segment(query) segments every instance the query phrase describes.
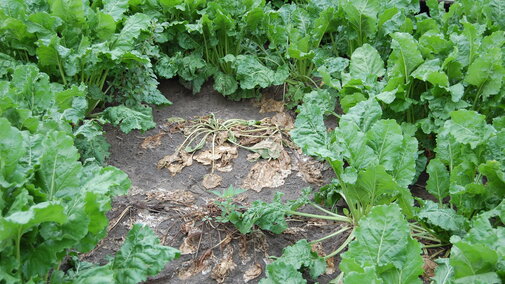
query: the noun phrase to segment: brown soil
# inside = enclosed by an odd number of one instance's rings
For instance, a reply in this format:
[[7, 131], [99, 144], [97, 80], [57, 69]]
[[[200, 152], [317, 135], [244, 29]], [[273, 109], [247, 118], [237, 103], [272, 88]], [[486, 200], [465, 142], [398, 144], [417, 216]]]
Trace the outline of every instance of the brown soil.
[[[216, 222], [212, 217], [219, 213], [214, 203], [216, 196], [202, 186], [202, 178], [210, 172], [210, 167], [195, 162], [173, 177], [166, 169], [158, 169], [156, 165], [160, 159], [173, 153], [185, 138], [181, 132], [169, 133], [161, 137], [160, 144], [152, 149], [143, 149], [141, 145], [145, 138], [161, 133], [168, 117], [179, 117], [189, 119], [214, 113], [216, 117], [223, 119], [237, 118], [257, 120], [274, 115], [271, 113], [259, 113], [259, 109], [249, 101], [233, 102], [214, 92], [211, 87], [207, 87], [199, 94], [193, 95], [175, 81], [162, 81], [160, 87], [161, 91], [173, 102], [172, 106], [155, 109], [153, 114], [158, 127], [143, 133], [136, 131], [126, 134], [113, 127], [106, 127], [107, 132], [106, 137], [111, 145], [111, 156], [108, 163], [125, 171], [132, 181], [133, 186], [127, 196], [116, 198], [109, 216], [111, 220], [108, 235], [94, 251], [82, 257], [84, 260], [101, 263], [105, 262], [105, 256], [112, 254], [119, 248], [132, 224], [137, 223], [146, 223], [156, 232], [165, 245], [180, 248], [186, 242], [184, 249], [189, 253], [168, 264], [160, 274], [150, 279], [146, 283], [245, 283], [244, 276], [247, 270], [261, 267], [261, 275], [246, 283], [256, 283], [265, 276], [264, 269], [271, 256], [280, 256], [283, 248], [303, 238], [315, 240], [341, 227], [339, 223], [294, 218], [290, 219], [290, 228], [285, 233], [278, 235], [257, 230], [247, 235], [240, 235], [233, 226]], [[239, 196], [241, 202], [245, 204], [258, 200], [271, 201], [276, 192], [283, 192], [285, 200], [296, 199], [303, 188], [310, 186], [315, 189], [317, 185], [306, 183], [294, 170], [285, 180], [285, 184], [277, 188], [265, 188], [260, 192], [249, 190]], [[214, 189], [219, 191], [231, 185], [239, 188], [254, 163], [248, 161], [246, 157], [250, 152], [239, 148], [238, 158], [233, 161], [233, 171], [218, 174], [222, 177], [221, 185]], [[342, 236], [325, 241], [321, 250], [325, 253], [329, 253], [339, 246], [346, 236]], [[326, 283], [338, 275], [338, 259], [333, 259], [334, 270], [316, 280], [320, 283]], [[327, 183], [332, 177], [331, 171], [325, 170], [322, 175]], [[293, 150], [289, 149], [290, 157], [294, 156]]]

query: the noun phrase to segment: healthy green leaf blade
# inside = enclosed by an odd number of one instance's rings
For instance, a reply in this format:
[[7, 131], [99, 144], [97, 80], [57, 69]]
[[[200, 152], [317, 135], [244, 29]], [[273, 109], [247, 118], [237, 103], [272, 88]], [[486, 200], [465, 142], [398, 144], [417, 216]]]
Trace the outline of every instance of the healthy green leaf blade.
[[312, 250], [311, 246], [304, 238], [295, 244], [284, 248], [282, 256], [278, 258], [272, 263], [267, 266], [267, 279], [262, 280], [261, 283], [279, 283], [280, 280], [287, 281], [294, 281], [288, 283], [307, 283], [301, 276], [301, 274], [298, 270], [305, 268], [309, 270], [310, 276], [314, 279], [320, 275], [323, 274], [326, 268], [326, 264], [325, 260]]
[[61, 224], [67, 221], [67, 217], [64, 211], [64, 207], [58, 202], [42, 202], [32, 206], [26, 211], [18, 211], [6, 217], [0, 217], [0, 241], [11, 239], [15, 237], [19, 237], [32, 227], [45, 222], [56, 222]]
[[381, 278], [387, 283], [391, 283], [389, 279], [396, 279], [400, 283], [411, 283], [416, 280], [422, 272], [423, 261], [420, 255], [421, 251], [421, 245], [411, 238], [408, 224], [397, 204], [387, 205], [375, 206], [366, 217], [361, 219], [358, 226], [355, 231], [356, 239], [350, 243], [348, 251], [342, 254], [342, 261], [339, 268], [347, 275], [353, 272], [363, 273], [365, 268], [370, 268], [376, 271], [377, 278]]
[[390, 56], [388, 63], [388, 66], [390, 66], [393, 68], [389, 70], [389, 76], [394, 77], [403, 77], [405, 81], [411, 73], [423, 62], [423, 58], [418, 48], [418, 44], [411, 34], [403, 33], [398, 33], [398, 32], [391, 35], [392, 39], [391, 47], [393, 51]]
[[121, 104], [120, 106], [111, 107], [107, 108], [104, 112], [104, 118], [110, 122], [115, 125], [119, 125], [123, 132], [128, 133], [133, 129], [146, 130], [155, 127], [155, 123], [153, 122], [152, 111], [149, 107], [142, 105], [135, 106], [130, 108]]
[[432, 159], [428, 165], [427, 170], [429, 177], [428, 182], [427, 180], [426, 190], [433, 195], [438, 199], [441, 205], [443, 199], [448, 196], [449, 192], [449, 186], [450, 182], [449, 178], [449, 172], [444, 164], [438, 159]]
[[375, 48], [368, 44], [363, 45], [355, 50], [351, 57], [350, 66], [350, 75], [354, 78], [358, 78], [365, 82], [372, 84], [378, 77], [382, 77], [385, 73], [384, 64], [378, 52]]
[[480, 144], [485, 142], [496, 131], [491, 126], [486, 123], [485, 116], [474, 111], [464, 110], [450, 112], [451, 120], [447, 121], [444, 127], [446, 127], [457, 142], [470, 145], [473, 150]]
[[161, 245], [159, 240], [151, 229], [145, 225], [135, 224], [128, 234], [124, 243], [113, 259], [111, 268], [114, 273], [114, 279], [119, 283], [138, 283], [146, 280], [148, 276], [152, 276], [157, 274], [164, 268], [166, 263], [180, 256], [180, 252], [173, 248]]
[[368, 144], [374, 151], [378, 158], [379, 164], [383, 165], [385, 169], [391, 171], [394, 167], [394, 163], [398, 158], [397, 156], [401, 149], [403, 139], [402, 130], [395, 120], [380, 120], [375, 123], [366, 134]]
[[467, 220], [462, 216], [457, 214], [454, 209], [448, 208], [439, 208], [441, 206], [429, 200], [426, 200], [424, 205], [419, 212], [418, 216], [423, 219], [430, 224], [437, 226], [442, 229], [450, 232], [454, 234], [461, 234], [465, 232], [465, 228], [467, 228]]
[[71, 195], [77, 193], [80, 186], [79, 173], [82, 169], [82, 165], [78, 162], [79, 156], [77, 149], [73, 146], [73, 138], [62, 132], [51, 131], [42, 142], [42, 146], [44, 147], [44, 151], [40, 158], [40, 167], [38, 175], [40, 186], [47, 195], [49, 200], [62, 195]]
[[0, 131], [2, 134], [2, 139], [0, 139], [0, 186], [7, 189], [12, 184], [21, 185], [24, 181], [26, 170], [22, 168], [19, 163], [21, 158], [25, 155], [26, 151], [25, 147], [23, 147], [23, 138], [20, 131], [16, 128], [11, 126], [8, 120], [4, 118], [0, 118]]
[[128, 7], [128, 0], [105, 0], [103, 1], [104, 9], [103, 7], [103, 12], [112, 16], [115, 22], [116, 21], [120, 20], [123, 16], [123, 14], [127, 11]]

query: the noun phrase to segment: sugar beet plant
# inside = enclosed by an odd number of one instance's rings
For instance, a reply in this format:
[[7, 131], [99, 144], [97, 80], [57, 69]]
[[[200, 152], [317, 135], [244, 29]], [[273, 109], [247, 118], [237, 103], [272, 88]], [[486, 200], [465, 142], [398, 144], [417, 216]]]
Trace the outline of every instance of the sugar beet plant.
[[95, 128], [92, 120], [78, 126], [85, 116], [87, 108], [85, 88], [74, 86], [69, 89], [58, 83], [50, 83], [48, 75], [40, 72], [35, 65], [17, 65], [11, 73], [7, 72], [8, 80], [0, 80], [0, 276], [0, 281], [6, 283], [63, 283], [105, 281], [109, 283], [137, 283], [162, 270], [166, 262], [178, 256], [178, 251], [161, 245], [150, 228], [140, 225], [134, 225], [121, 249], [108, 265], [102, 266], [79, 263], [78, 272], [63, 272], [59, 270], [69, 256], [92, 250], [107, 233], [108, 220], [106, 214], [111, 208], [111, 200], [113, 196], [125, 194], [130, 186], [130, 181], [125, 173], [114, 167], [102, 167], [96, 161], [96, 157], [102, 157], [106, 149], [94, 151], [91, 145], [102, 143], [101, 128]]
[[[91, 114], [98, 105], [102, 109], [106, 103], [123, 104], [121, 108], [111, 107], [103, 113], [103, 117], [113, 124], [122, 125], [122, 129], [127, 132], [133, 129], [147, 129], [153, 127], [151, 110], [145, 104], [163, 105], [171, 103], [158, 91], [156, 78], [153, 73], [150, 59], [158, 56], [157, 47], [153, 45], [156, 34], [163, 29], [154, 18], [144, 14], [131, 12], [127, 1], [52, 1], [42, 1], [30, 2], [13, 0], [4, 2], [0, 11], [0, 35], [3, 66], [11, 66], [15, 60], [24, 63], [34, 62], [55, 81], [67, 86], [74, 84], [87, 86], [85, 96], [88, 103], [86, 114]], [[130, 80], [140, 80], [144, 84], [129, 85]]]

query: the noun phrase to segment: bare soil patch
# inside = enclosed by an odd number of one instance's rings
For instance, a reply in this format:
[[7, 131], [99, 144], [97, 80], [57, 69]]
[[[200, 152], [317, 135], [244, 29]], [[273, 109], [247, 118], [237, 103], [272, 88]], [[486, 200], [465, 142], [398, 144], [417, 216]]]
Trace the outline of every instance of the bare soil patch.
[[[297, 198], [304, 187], [316, 188], [318, 183], [329, 182], [333, 175], [331, 171], [293, 149], [286, 146], [279, 150], [277, 159], [257, 159], [259, 154], [240, 147], [233, 148], [233, 143], [223, 143], [234, 149], [219, 148], [219, 152], [203, 149], [189, 157], [182, 155], [173, 156], [179, 146], [184, 142], [185, 136], [177, 127], [179, 121], [212, 115], [222, 121], [231, 119], [252, 120], [258, 121], [264, 119], [289, 125], [289, 115], [272, 100], [257, 102], [248, 101], [236, 102], [229, 101], [208, 87], [195, 96], [175, 81], [162, 81], [159, 88], [174, 105], [153, 110], [157, 127], [144, 133], [134, 131], [127, 135], [112, 127], [108, 127], [106, 136], [111, 146], [111, 156], [108, 162], [126, 172], [132, 180], [133, 186], [128, 195], [116, 198], [109, 214], [110, 222], [108, 235], [94, 251], [81, 257], [87, 261], [104, 262], [106, 255], [114, 253], [118, 249], [131, 226], [136, 223], [146, 223], [158, 234], [163, 244], [180, 249], [183, 253], [182, 257], [168, 264], [160, 274], [150, 279], [147, 283], [257, 283], [265, 274], [265, 266], [270, 260], [270, 256], [280, 256], [283, 248], [303, 238], [310, 240], [317, 239], [339, 228], [340, 224], [327, 221], [293, 218], [289, 222], [291, 228], [279, 235], [257, 230], [247, 235], [241, 235], [233, 226], [216, 222], [213, 218], [221, 213], [214, 203], [217, 197], [208, 188], [220, 191], [230, 186], [252, 188], [237, 197], [237, 201], [246, 204], [256, 200], [271, 201], [276, 192], [283, 192], [286, 200]], [[326, 283], [338, 275], [338, 258], [330, 259], [327, 273], [316, 280], [321, 283]], [[326, 241], [321, 247], [314, 248], [322, 254], [331, 252], [345, 240], [346, 235]], [[172, 163], [172, 168], [158, 164], [169, 156], [180, 159]], [[275, 170], [279, 170], [279, 175], [274, 175]], [[311, 175], [320, 171], [321, 175]], [[248, 146], [253, 147], [257, 142]]]

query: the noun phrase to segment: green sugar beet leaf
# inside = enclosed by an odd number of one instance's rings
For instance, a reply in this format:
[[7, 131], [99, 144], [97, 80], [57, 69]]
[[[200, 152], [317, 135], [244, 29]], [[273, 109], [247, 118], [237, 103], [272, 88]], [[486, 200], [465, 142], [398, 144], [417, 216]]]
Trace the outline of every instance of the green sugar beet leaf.
[[423, 58], [418, 48], [418, 44], [411, 34], [403, 33], [398, 33], [398, 32], [391, 35], [393, 40], [391, 46], [393, 50], [389, 58], [388, 63], [388, 75], [392, 77], [400, 77], [404, 78], [404, 83], [407, 83], [409, 75], [423, 62]]
[[39, 180], [39, 185], [43, 191], [47, 194], [49, 200], [63, 195], [74, 194], [79, 190], [80, 185], [79, 174], [82, 169], [82, 165], [78, 162], [79, 156], [77, 149], [74, 147], [72, 138], [63, 132], [59, 132], [53, 131], [48, 134], [42, 142], [42, 146], [44, 147], [44, 151], [40, 158], [40, 168], [37, 173]]
[[378, 102], [373, 98], [368, 99], [368, 100], [360, 102], [350, 109], [349, 112], [342, 116], [340, 120], [340, 126], [344, 126], [346, 124], [353, 124], [359, 127], [362, 132], [365, 132], [369, 130], [375, 122], [379, 120], [382, 114], [382, 110]]
[[108, 166], [103, 168], [99, 167], [89, 167], [85, 168], [86, 172], [86, 176], [83, 178], [84, 184], [83, 182], [82, 190], [88, 191], [112, 197], [113, 196], [122, 195], [126, 194], [131, 185], [131, 182], [126, 173], [112, 166]]
[[464, 110], [450, 112], [451, 120], [447, 121], [444, 127], [448, 128], [451, 135], [455, 138], [457, 142], [464, 144], [469, 144], [473, 150], [479, 145], [483, 143], [490, 138], [490, 137], [495, 131], [492, 126], [491, 126], [486, 123], [485, 116], [474, 111]]
[[238, 88], [238, 84], [234, 77], [232, 75], [226, 74], [222, 72], [217, 72], [214, 76], [214, 89], [225, 96], [234, 94], [237, 90]]
[[338, 159], [339, 153], [338, 149], [334, 149], [334, 145], [331, 140], [331, 136], [328, 132], [324, 122], [324, 116], [328, 113], [332, 113], [335, 107], [335, 98], [329, 91], [318, 90], [305, 94], [304, 99], [304, 103], [298, 107], [299, 113], [295, 122], [295, 127], [291, 132], [291, 137], [302, 149], [307, 154], [327, 159]]
[[123, 15], [127, 10], [129, 5], [128, 4], [128, 0], [104, 0], [103, 2], [104, 8], [103, 6], [103, 11], [104, 13], [109, 15], [116, 21], [120, 20], [123, 16]]
[[135, 224], [128, 234], [124, 243], [114, 257], [111, 268], [114, 272], [114, 279], [119, 283], [138, 283], [146, 280], [148, 276], [155, 275], [164, 269], [166, 263], [180, 256], [180, 252], [173, 248], [164, 246], [160, 244], [160, 240], [150, 228], [141, 224]]
[[249, 209], [245, 212], [241, 214], [234, 214], [230, 216], [230, 221], [238, 228], [241, 233], [245, 234], [251, 232], [255, 224], [264, 230], [268, 230], [278, 235], [288, 228], [287, 223], [285, 219], [286, 211], [289, 208], [281, 202], [281, 198], [282, 194], [277, 193], [272, 203], [266, 203], [262, 201], [254, 201]]
[[343, 2], [342, 8], [344, 12], [350, 26], [354, 32], [353, 37], [357, 38], [357, 45], [360, 46], [366, 42], [367, 38], [375, 34], [377, 27], [377, 15], [380, 11], [380, 2], [376, 0], [368, 1], [370, 0], [366, 0], [350, 1], [348, 0]]
[[395, 120], [378, 120], [366, 134], [368, 142], [367, 144], [373, 149], [378, 158], [378, 162], [387, 170], [393, 170], [398, 155], [402, 146], [403, 137], [401, 127], [397, 124]]
[[438, 159], [432, 159], [429, 163], [427, 168], [427, 172], [429, 176], [426, 187], [427, 190], [438, 199], [441, 205], [443, 199], [448, 196], [450, 183], [449, 182], [449, 172], [444, 164]]
[[268, 265], [266, 269], [266, 276], [268, 277], [263, 279], [258, 283], [263, 284], [272, 284], [283, 283], [300, 284], [304, 284], [308, 282], [303, 278], [302, 273], [295, 268], [295, 267], [284, 262], [275, 262]]
[[433, 280], [437, 283], [501, 283], [500, 277], [504, 271], [505, 255], [504, 244], [505, 229], [501, 226], [495, 226], [496, 219], [505, 220], [505, 202], [502, 201], [498, 206], [473, 218], [471, 225], [471, 229], [462, 238], [455, 235], [450, 238], [453, 245], [449, 259], [442, 259], [438, 261], [440, 269], [436, 269], [436, 274]]
[[323, 258], [319, 256], [316, 252], [312, 251], [311, 245], [305, 240], [300, 240], [294, 245], [284, 248], [282, 256], [275, 261], [283, 262], [294, 267], [298, 270], [302, 267], [305, 267], [309, 269], [309, 273], [313, 279], [324, 273], [326, 267], [326, 263]]
[[[253, 89], [256, 87], [266, 88], [272, 85], [278, 85], [283, 83], [289, 74], [286, 66], [281, 66], [276, 71], [267, 67], [260, 62], [256, 56], [250, 55], [238, 55], [233, 60], [233, 65], [236, 70], [236, 76], [242, 89]], [[228, 60], [232, 60], [232, 56], [228, 55]]]
[[99, 164], [102, 165], [109, 156], [109, 152], [110, 145], [107, 141], [103, 135], [103, 131], [101, 126], [97, 122], [88, 120], [84, 122], [81, 126], [74, 131], [74, 141], [75, 145], [80, 151], [82, 160], [93, 159]]
[[502, 85], [503, 77], [505, 74], [505, 69], [502, 65], [502, 52], [501, 48], [491, 48], [473, 61], [468, 68], [468, 71], [464, 79], [465, 82], [474, 86], [477, 88], [475, 102], [481, 102], [478, 100], [482, 97], [485, 102], [490, 96], [496, 95], [500, 92]]
[[116, 283], [135, 284], [147, 280], [147, 277], [156, 275], [164, 268], [166, 263], [179, 257], [181, 252], [173, 248], [164, 246], [160, 244], [160, 240], [150, 228], [142, 224], [135, 224], [129, 232], [123, 244], [112, 260], [108, 264], [101, 266], [95, 266], [85, 263], [86, 267], [75, 275], [74, 283]]
[[402, 143], [400, 149], [396, 154], [394, 158], [393, 167], [391, 174], [396, 182], [401, 186], [405, 188], [412, 184], [416, 175], [416, 162], [418, 159], [418, 142], [415, 137], [411, 137], [404, 133]]
[[[354, 273], [369, 275], [366, 277], [372, 279], [380, 279], [387, 283], [413, 283], [420, 282], [419, 276], [422, 272], [423, 261], [421, 255], [421, 245], [411, 237], [408, 223], [404, 218], [398, 205], [385, 205], [375, 206], [366, 217], [361, 219], [358, 226], [355, 231], [356, 240], [350, 243], [348, 251], [342, 254], [342, 261], [339, 268], [345, 273], [344, 283], [347, 283], [347, 277], [351, 277], [349, 283], [352, 283], [356, 277]], [[376, 278], [370, 275], [370, 270], [375, 271]]]
[[433, 202], [429, 200], [426, 200], [424, 205], [419, 212], [418, 216], [423, 219], [430, 224], [434, 225], [442, 229], [455, 234], [462, 234], [468, 226], [467, 221], [463, 216], [457, 214], [455, 210], [451, 208], [441, 208], [438, 204]]
[[[461, 278], [475, 276], [479, 277], [494, 270], [498, 260], [497, 253], [491, 249], [483, 245], [477, 244], [470, 244], [463, 242], [455, 243], [451, 251], [451, 258], [450, 263], [455, 269], [455, 278]], [[489, 282], [492, 283], [500, 283], [498, 282]], [[495, 275], [496, 279], [497, 275]]]
[[325, 260], [312, 250], [311, 246], [304, 238], [296, 243], [283, 249], [283, 255], [267, 266], [267, 278], [260, 281], [261, 284], [276, 283], [280, 283], [277, 281], [287, 281], [290, 283], [306, 283], [299, 271], [300, 269], [304, 268], [308, 269], [310, 276], [314, 279], [325, 272], [326, 266]]
[[419, 66], [416, 70], [412, 72], [411, 77], [433, 84], [435, 86], [439, 86], [449, 88], [449, 79], [446, 73], [442, 72], [440, 61], [439, 59], [435, 59], [426, 61]]
[[152, 111], [149, 107], [142, 105], [138, 105], [133, 107], [129, 107], [122, 105], [118, 106], [112, 107], [107, 108], [104, 112], [104, 118], [114, 125], [118, 126], [119, 124], [121, 130], [126, 133], [128, 133], [132, 130], [137, 129], [142, 130], [146, 130], [155, 127], [155, 123], [153, 122]]
[[435, 276], [431, 278], [434, 282], [436, 284], [447, 284], [451, 283], [451, 279], [454, 274], [454, 268], [450, 265], [449, 260], [448, 258], [440, 258], [434, 261], [438, 264], [435, 270]]
[[0, 118], [0, 131], [3, 137], [0, 141], [0, 187], [7, 188], [13, 185], [19, 186], [23, 184], [25, 178], [26, 170], [20, 165], [20, 161], [26, 152], [26, 148], [23, 145], [23, 137], [20, 131], [16, 128], [11, 126], [8, 120], [4, 118]]
[[14, 239], [15, 237], [19, 237], [31, 228], [45, 222], [52, 222], [63, 223], [67, 221], [67, 217], [64, 212], [64, 207], [58, 202], [43, 202], [32, 206], [26, 211], [17, 211], [8, 216], [0, 218], [0, 241], [4, 241], [10, 239]]
[[384, 63], [378, 52], [375, 48], [368, 44], [364, 44], [364, 45], [356, 49], [353, 53], [351, 57], [350, 66], [350, 75], [354, 78], [358, 78], [365, 82], [373, 83], [377, 78], [385, 75]]
[[369, 267], [365, 267], [363, 272], [352, 271], [346, 274], [344, 282], [346, 284], [360, 284], [364, 283], [377, 284], [381, 284], [385, 282], [382, 279], [377, 276], [377, 273], [374, 268]]
[[130, 17], [125, 21], [124, 26], [120, 33], [117, 36], [110, 48], [111, 49], [112, 59], [117, 59], [125, 53], [133, 49], [133, 44], [136, 38], [138, 38], [141, 32], [148, 29], [152, 18], [147, 15], [141, 13], [137, 13]]

